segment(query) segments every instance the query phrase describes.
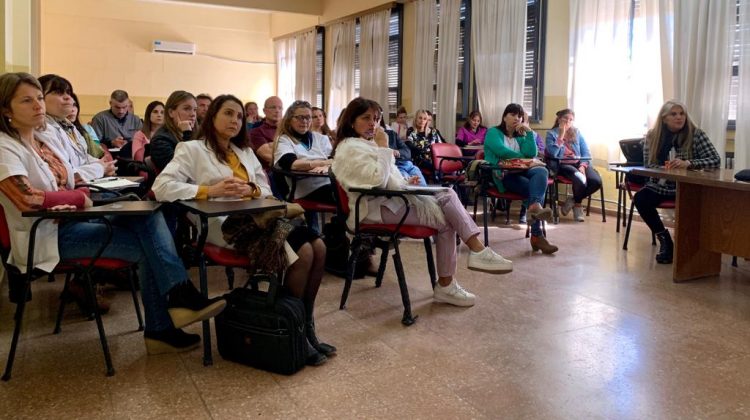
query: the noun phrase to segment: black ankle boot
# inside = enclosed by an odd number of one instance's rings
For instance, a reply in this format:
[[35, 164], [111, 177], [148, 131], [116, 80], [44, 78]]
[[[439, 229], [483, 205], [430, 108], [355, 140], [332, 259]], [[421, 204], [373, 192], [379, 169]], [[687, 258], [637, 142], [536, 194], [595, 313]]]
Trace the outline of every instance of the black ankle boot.
[[327, 361], [327, 357], [316, 349], [311, 343], [308, 338], [307, 343], [307, 355], [306, 364], [309, 366], [317, 366], [321, 365]]
[[308, 321], [306, 324], [306, 336], [310, 344], [320, 353], [328, 357], [329, 357], [336, 353], [337, 350], [335, 346], [319, 341], [316, 335], [314, 321]]
[[673, 242], [670, 235], [668, 230], [665, 229], [664, 231], [656, 234], [656, 238], [659, 240], [660, 246], [659, 251], [656, 256], [657, 263], [662, 264], [671, 264], [673, 260]]
[[197, 347], [200, 342], [200, 336], [196, 334], [189, 334], [180, 329], [171, 328], [163, 331], [144, 331], [144, 337], [147, 349], [147, 353], [151, 355], [187, 351]]
[[190, 281], [186, 281], [177, 285], [170, 290], [168, 294], [168, 311], [175, 328], [181, 328], [190, 324], [208, 319], [217, 315], [226, 307], [226, 301], [221, 297], [210, 299], [203, 296]]

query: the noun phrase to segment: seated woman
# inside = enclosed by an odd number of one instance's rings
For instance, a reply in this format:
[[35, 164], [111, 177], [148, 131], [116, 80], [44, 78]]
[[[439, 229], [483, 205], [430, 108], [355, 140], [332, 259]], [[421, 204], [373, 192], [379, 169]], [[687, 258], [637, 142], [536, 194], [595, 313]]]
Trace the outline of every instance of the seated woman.
[[[671, 99], [663, 105], [653, 127], [646, 135], [643, 148], [644, 164], [649, 167], [665, 167], [669, 169], [701, 169], [718, 168], [721, 163], [720, 156], [706, 134], [694, 124], [687, 112], [686, 105]], [[670, 264], [673, 258], [673, 243], [670, 235], [661, 220], [656, 208], [663, 200], [674, 200], [676, 195], [676, 184], [672, 181], [651, 178], [644, 187], [634, 195], [633, 202], [641, 217], [659, 241], [660, 249], [656, 256], [657, 263]]]
[[[556, 113], [556, 120], [552, 128], [546, 134], [546, 152], [548, 156], [559, 159], [550, 161], [552, 172], [564, 176], [573, 182], [573, 196], [568, 198], [560, 209], [564, 217], [573, 209], [574, 220], [581, 222], [585, 221], [581, 201], [601, 188], [602, 182], [600, 175], [594, 168], [590, 160], [591, 154], [584, 138], [578, 129], [573, 126], [575, 115], [571, 109], [563, 109]], [[589, 160], [570, 159], [575, 157], [588, 158]]]
[[[551, 254], [557, 251], [558, 247], [549, 243], [544, 236], [541, 226], [542, 220], [551, 221], [552, 211], [548, 208], [543, 208], [547, 185], [548, 173], [546, 167], [534, 167], [527, 170], [507, 172], [500, 174], [498, 170], [493, 173], [494, 182], [500, 192], [507, 190], [528, 198], [524, 201], [528, 214], [532, 218], [530, 243], [534, 251], [539, 250], [546, 254]], [[526, 114], [521, 105], [517, 104], [509, 104], [504, 110], [501, 124], [488, 130], [484, 145], [485, 159], [489, 162], [496, 164], [503, 160], [517, 158], [534, 158], [537, 154], [537, 147], [535, 141], [535, 134], [528, 126], [526, 120]]]
[[331, 141], [335, 137], [335, 133], [331, 130], [326, 121], [327, 117], [326, 113], [320, 108], [316, 107], [312, 107], [312, 121], [310, 130], [328, 137]]
[[[408, 195], [409, 212], [404, 224], [427, 226], [439, 230], [436, 242], [438, 283], [434, 289], [433, 300], [459, 306], [473, 306], [476, 296], [462, 288], [454, 277], [457, 263], [456, 235], [458, 234], [471, 250], [468, 260], [468, 269], [493, 273], [506, 273], [512, 271], [512, 263], [478, 241], [479, 229], [463, 207], [454, 191], [448, 189], [431, 196]], [[341, 139], [337, 145], [332, 170], [344, 188], [374, 188], [403, 189], [407, 182], [394, 164], [393, 150], [388, 147], [388, 137], [379, 124], [382, 108], [374, 101], [356, 97], [348, 104], [340, 121], [337, 138]], [[366, 223], [398, 224], [407, 209], [400, 198], [368, 197], [360, 201], [360, 215]], [[353, 228], [357, 193], [348, 193], [350, 210], [348, 224]]]
[[150, 141], [150, 151], [152, 160], [157, 169], [160, 171], [170, 162], [174, 154], [175, 148], [180, 141], [186, 141], [193, 138], [193, 132], [196, 125], [197, 113], [197, 102], [195, 96], [188, 92], [184, 91], [175, 91], [169, 97], [165, 105], [166, 118], [163, 127], [156, 131]]
[[395, 131], [386, 127], [383, 119], [381, 117], [380, 124], [388, 136], [388, 145], [393, 151], [396, 166], [404, 178], [411, 184], [427, 186], [426, 181], [420, 169], [414, 165], [411, 159], [411, 151], [404, 141], [400, 139]]
[[[177, 145], [174, 157], [156, 179], [153, 187], [157, 200], [164, 201], [221, 198], [243, 198], [248, 199], [271, 196], [271, 190], [264, 171], [249, 145], [246, 136], [246, 123], [242, 103], [232, 95], [220, 95], [210, 104], [201, 129], [201, 140], [183, 142]], [[295, 227], [286, 238], [287, 245], [296, 253], [296, 260], [286, 270], [284, 285], [292, 295], [302, 300], [306, 310], [307, 336], [309, 343], [307, 364], [318, 365], [326, 361], [326, 357], [336, 353], [336, 347], [318, 341], [314, 327], [313, 308], [324, 270], [325, 246], [316, 234], [306, 227]], [[223, 247], [229, 247], [222, 234], [221, 226], [226, 217], [209, 218], [208, 242]]]
[[160, 128], [164, 125], [165, 107], [163, 103], [159, 101], [153, 101], [146, 107], [145, 116], [142, 128], [133, 135], [132, 144], [132, 159], [138, 161], [143, 161], [145, 157], [145, 147]]
[[88, 154], [95, 158], [99, 159], [105, 156], [105, 151], [101, 148], [98, 137], [93, 129], [90, 125], [83, 125], [80, 121], [79, 117], [80, 111], [80, 103], [74, 92], [71, 96], [73, 100], [73, 107], [67, 117], [67, 120], [75, 126], [79, 133], [84, 139], [87, 145], [87, 149]]
[[[0, 200], [11, 227], [11, 254], [9, 261], [23, 272], [27, 271], [27, 251], [33, 218], [22, 217], [22, 212], [41, 209], [62, 210], [89, 207], [93, 205], [84, 190], [74, 190], [73, 170], [61, 156], [56, 145], [37, 135], [36, 128], [45, 124], [45, 101], [40, 83], [27, 73], [6, 73], [0, 77], [0, 190]], [[112, 238], [101, 256], [137, 262], [146, 322], [144, 335], [148, 354], [183, 351], [197, 347], [201, 336], [183, 332], [180, 328], [214, 316], [222, 311], [226, 304], [225, 300], [208, 300], [199, 293], [190, 281], [161, 214], [156, 213], [142, 217], [114, 217], [110, 219], [113, 225]], [[86, 221], [65, 221], [58, 224], [52, 220], [42, 221], [37, 233], [34, 267], [49, 272], [63, 259], [93, 257], [107, 236], [106, 224]]]
[[482, 114], [478, 111], [472, 111], [462, 127], [459, 128], [456, 134], [456, 145], [461, 147], [468, 146], [478, 146], [484, 144], [487, 128], [482, 125]]
[[434, 170], [432, 160], [431, 149], [431, 145], [435, 143], [445, 143], [444, 139], [438, 130], [430, 126], [431, 116], [426, 110], [418, 110], [415, 115], [414, 123], [414, 127], [408, 129], [406, 144], [411, 149], [412, 155], [412, 160], [418, 168], [431, 172]]
[[49, 74], [43, 76], [38, 80], [42, 87], [45, 102], [46, 114], [45, 124], [37, 131], [36, 136], [43, 137], [46, 142], [56, 148], [55, 153], [73, 169], [76, 183], [88, 182], [106, 175], [110, 176], [115, 174], [114, 162], [95, 158], [88, 153], [88, 146], [85, 139], [67, 118], [74, 106], [73, 89], [69, 81], [59, 75]]

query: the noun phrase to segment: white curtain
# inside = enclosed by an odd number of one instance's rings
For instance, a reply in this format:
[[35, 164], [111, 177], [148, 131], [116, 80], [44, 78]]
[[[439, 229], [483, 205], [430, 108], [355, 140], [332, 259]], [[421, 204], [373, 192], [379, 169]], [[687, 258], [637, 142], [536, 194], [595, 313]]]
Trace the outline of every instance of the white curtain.
[[449, 142], [455, 142], [457, 92], [458, 74], [458, 49], [460, 25], [460, 0], [441, 0], [439, 27], [437, 78], [437, 128]]
[[419, 109], [434, 111], [433, 105], [434, 101], [433, 84], [435, 80], [435, 70], [434, 66], [435, 52], [435, 43], [437, 35], [437, 27], [438, 21], [436, 0], [419, 0], [415, 2], [416, 8], [416, 24], [413, 72], [413, 83], [412, 100], [413, 112]]
[[472, 3], [472, 16], [471, 43], [479, 106], [485, 125], [499, 125], [503, 110], [508, 103], [523, 103], [523, 92], [526, 36], [526, 20], [527, 4], [526, 0], [499, 0], [476, 2]]
[[731, 73], [731, 49], [735, 27], [736, 7], [734, 1], [675, 1], [673, 66], [674, 70], [674, 97], [684, 102], [688, 108], [688, 112], [698, 126], [706, 132], [723, 160], [725, 156], [726, 128], [728, 118], [729, 88]]
[[[295, 91], [294, 100], [305, 100], [315, 105], [316, 93], [317, 89], [316, 82], [316, 70], [315, 66], [316, 56], [316, 32], [313, 28], [312, 30], [304, 32], [295, 36], [296, 50], [296, 72], [294, 93]], [[283, 102], [288, 104], [292, 102]]]
[[388, 83], [387, 79], [388, 63], [389, 30], [390, 22], [390, 8], [360, 18], [360, 42], [359, 46], [360, 62], [360, 96], [377, 101], [381, 106], [386, 114], [389, 112], [388, 103]]
[[735, 170], [747, 169], [750, 168], [750, 0], [741, 0], [740, 4], [739, 23], [741, 28], [740, 33], [739, 81], [739, 92], [737, 105], [736, 120], [734, 165]]
[[[663, 101], [661, 79], [661, 55], [660, 42], [661, 36], [659, 4], [653, 2], [659, 0], [646, 0], [634, 20], [631, 32], [631, 0], [570, 0], [571, 29], [570, 33], [569, 106], [576, 112], [576, 125], [584, 134], [595, 159], [610, 161], [619, 160], [619, 139], [642, 136], [647, 130], [650, 119], [658, 110]], [[631, 56], [631, 34], [633, 47]]]
[[283, 104], [290, 104], [295, 100], [296, 70], [296, 42], [294, 37], [276, 40], [274, 44], [276, 53], [277, 81], [277, 96], [281, 99]]
[[333, 57], [332, 63], [330, 95], [328, 102], [328, 109], [327, 113], [329, 127], [336, 127], [336, 121], [340, 113], [346, 106], [350, 100], [354, 98], [354, 69], [355, 47], [355, 21], [354, 19], [338, 23], [332, 26], [331, 30], [333, 43], [332, 47]]

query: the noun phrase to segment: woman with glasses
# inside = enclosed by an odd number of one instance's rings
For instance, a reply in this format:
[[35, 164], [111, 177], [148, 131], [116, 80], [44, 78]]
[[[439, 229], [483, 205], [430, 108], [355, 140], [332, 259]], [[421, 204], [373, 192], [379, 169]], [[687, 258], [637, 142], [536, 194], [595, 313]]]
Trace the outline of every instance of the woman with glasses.
[[[253, 199], [272, 195], [265, 172], [251, 148], [246, 136], [246, 122], [242, 102], [232, 95], [221, 95], [212, 102], [207, 111], [198, 140], [178, 143], [174, 157], [156, 179], [153, 188], [156, 198], [161, 201], [221, 199]], [[292, 295], [302, 300], [305, 306], [307, 327], [306, 332], [309, 344], [307, 363], [312, 366], [322, 364], [337, 351], [335, 347], [319, 341], [316, 335], [313, 316], [313, 308], [324, 271], [326, 248], [316, 233], [303, 226], [296, 226], [286, 233], [285, 241], [276, 237], [277, 231], [269, 238], [265, 235], [256, 239], [264, 240], [266, 247], [285, 253], [286, 257], [280, 260], [291, 263], [286, 267], [274, 267], [274, 271], [285, 268], [284, 285]], [[229, 247], [221, 228], [227, 216], [209, 218], [207, 242], [223, 247]], [[309, 126], [309, 113], [306, 120]]]
[[45, 124], [37, 134], [49, 142], [54, 143], [58, 148], [62, 158], [73, 168], [76, 183], [85, 183], [104, 176], [110, 176], [115, 174], [114, 162], [110, 161], [106, 162], [95, 158], [89, 154], [88, 146], [85, 139], [71, 122], [67, 119], [74, 107], [73, 92], [72, 86], [68, 80], [58, 75], [48, 74], [39, 78], [43, 93], [46, 107], [46, 115]]
[[[308, 102], [302, 101], [295, 101], [286, 111], [280, 123], [273, 146], [273, 163], [276, 167], [285, 171], [297, 171], [308, 172], [312, 174], [327, 174], [332, 161], [329, 157], [332, 152], [332, 146], [328, 137], [320, 133], [311, 130], [312, 108]], [[333, 190], [328, 177], [315, 176], [297, 179], [294, 199], [304, 198], [315, 202], [334, 203]]]

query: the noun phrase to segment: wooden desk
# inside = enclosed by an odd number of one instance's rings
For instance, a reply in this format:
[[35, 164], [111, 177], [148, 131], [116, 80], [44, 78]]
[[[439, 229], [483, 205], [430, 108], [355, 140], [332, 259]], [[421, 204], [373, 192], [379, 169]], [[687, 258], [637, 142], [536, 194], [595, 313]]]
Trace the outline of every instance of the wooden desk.
[[677, 183], [676, 209], [675, 248], [673, 271], [674, 282], [679, 282], [702, 277], [718, 275], [721, 269], [721, 255], [726, 254], [750, 258], [750, 225], [747, 221], [748, 208], [750, 207], [750, 183], [734, 181], [734, 170], [719, 169], [711, 171], [693, 171], [681, 169], [633, 168], [632, 174], [667, 179]]
[[[207, 274], [207, 264], [205, 255], [203, 251], [206, 242], [208, 231], [208, 218], [241, 213], [261, 213], [266, 211], [286, 208], [286, 203], [281, 201], [268, 199], [254, 199], [250, 200], [224, 201], [218, 200], [199, 200], [179, 201], [175, 203], [187, 211], [199, 216], [201, 224], [199, 236], [196, 246], [196, 257], [199, 270], [200, 284], [200, 290], [204, 297], [208, 297]], [[212, 357], [210, 327], [209, 319], [202, 322], [203, 332], [204, 355], [203, 360], [204, 366], [213, 365]]]

